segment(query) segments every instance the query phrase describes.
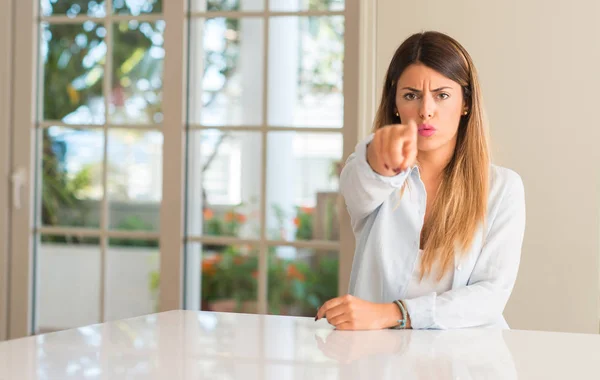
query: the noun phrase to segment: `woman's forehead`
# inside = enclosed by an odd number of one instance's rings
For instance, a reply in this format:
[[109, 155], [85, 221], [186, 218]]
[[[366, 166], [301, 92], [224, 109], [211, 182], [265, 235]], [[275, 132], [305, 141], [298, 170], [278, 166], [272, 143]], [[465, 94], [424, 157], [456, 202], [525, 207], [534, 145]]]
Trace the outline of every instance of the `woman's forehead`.
[[406, 87], [419, 88], [426, 86], [431, 90], [442, 87], [450, 87], [452, 88], [459, 87], [459, 84], [435, 70], [422, 64], [410, 64], [401, 75], [398, 81], [398, 88]]

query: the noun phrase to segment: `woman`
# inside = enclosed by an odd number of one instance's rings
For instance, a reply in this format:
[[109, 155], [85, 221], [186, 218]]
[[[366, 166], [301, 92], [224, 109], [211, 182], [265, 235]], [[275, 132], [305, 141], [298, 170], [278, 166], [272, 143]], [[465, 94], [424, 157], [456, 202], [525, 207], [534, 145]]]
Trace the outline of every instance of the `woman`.
[[519, 265], [525, 225], [525, 207], [523, 183], [519, 175], [508, 169], [491, 165], [479, 82], [473, 62], [464, 48], [449, 36], [436, 32], [413, 34], [397, 49], [388, 69], [373, 134], [358, 144], [354, 153], [350, 155], [341, 173], [340, 190], [345, 200], [356, 239], [356, 247], [348, 295], [330, 300], [320, 307], [315, 319], [326, 317], [329, 323], [342, 330], [394, 328], [445, 329], [482, 326], [508, 328], [502, 314], [513, 288]]

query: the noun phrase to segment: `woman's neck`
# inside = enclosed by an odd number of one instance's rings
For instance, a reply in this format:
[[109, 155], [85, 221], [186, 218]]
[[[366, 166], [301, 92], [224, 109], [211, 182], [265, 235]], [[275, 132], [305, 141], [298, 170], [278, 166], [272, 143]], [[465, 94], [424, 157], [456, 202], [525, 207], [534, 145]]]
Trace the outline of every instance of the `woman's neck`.
[[441, 180], [443, 171], [451, 160], [454, 153], [455, 144], [447, 144], [447, 145], [436, 150], [432, 151], [419, 151], [417, 158], [422, 178], [424, 182], [429, 182], [431, 181], [436, 182]]

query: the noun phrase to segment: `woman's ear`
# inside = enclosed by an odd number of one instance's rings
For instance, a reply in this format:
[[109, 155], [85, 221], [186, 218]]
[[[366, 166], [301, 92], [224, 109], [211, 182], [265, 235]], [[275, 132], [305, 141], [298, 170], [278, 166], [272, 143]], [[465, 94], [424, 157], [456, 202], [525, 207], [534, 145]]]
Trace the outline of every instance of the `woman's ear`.
[[463, 100], [462, 104], [462, 108], [461, 113], [463, 116], [468, 114], [470, 110], [470, 108], [468, 102], [465, 100]]
[[465, 109], [470, 112], [471, 104], [471, 92], [470, 87], [466, 86], [462, 86], [462, 97], [463, 95], [462, 104], [462, 111], [463, 113]]

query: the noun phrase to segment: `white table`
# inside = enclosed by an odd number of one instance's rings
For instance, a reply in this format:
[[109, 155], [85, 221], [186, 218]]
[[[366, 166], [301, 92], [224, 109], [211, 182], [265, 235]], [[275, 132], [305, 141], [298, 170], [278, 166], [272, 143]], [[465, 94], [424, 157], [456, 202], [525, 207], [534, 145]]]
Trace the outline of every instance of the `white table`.
[[116, 379], [290, 379], [476, 379], [600, 379], [600, 336], [594, 335], [478, 329], [447, 331], [406, 331], [394, 330], [349, 332], [335, 331], [324, 319], [317, 322], [310, 318], [284, 317], [185, 311], [172, 311], [132, 319], [117, 321], [0, 343], [0, 379], [60, 379], [83, 378]]

